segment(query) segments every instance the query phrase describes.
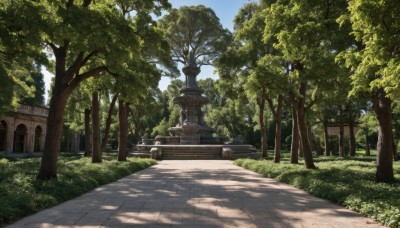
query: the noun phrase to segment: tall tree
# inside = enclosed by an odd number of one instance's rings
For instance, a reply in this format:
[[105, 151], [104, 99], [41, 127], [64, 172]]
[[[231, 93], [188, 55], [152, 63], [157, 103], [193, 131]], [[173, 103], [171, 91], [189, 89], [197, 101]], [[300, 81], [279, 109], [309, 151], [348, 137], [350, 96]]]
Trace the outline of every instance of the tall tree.
[[178, 9], [173, 9], [166, 15], [158, 21], [158, 26], [163, 29], [171, 47], [173, 59], [175, 61], [185, 64], [189, 63], [189, 53], [193, 54], [197, 64], [200, 68], [203, 65], [211, 65], [213, 61], [221, 52], [225, 50], [227, 45], [231, 38], [229, 30], [223, 28], [218, 18], [212, 9], [201, 5], [195, 6], [184, 6]]
[[97, 91], [93, 91], [92, 94], [92, 138], [93, 136], [92, 145], [92, 162], [95, 163], [101, 163], [102, 161], [102, 152], [100, 146], [100, 118], [99, 113], [100, 115], [100, 109], [99, 92]]
[[[233, 73], [230, 79], [233, 83], [235, 79], [235, 72], [239, 72], [240, 80], [244, 81], [246, 94], [257, 104], [258, 110], [258, 123], [261, 133], [261, 149], [263, 158], [267, 156], [267, 140], [265, 114], [266, 105], [270, 106], [271, 111], [277, 127], [275, 136], [279, 138], [274, 141], [279, 142], [275, 146], [275, 161], [279, 162], [281, 118], [280, 114], [282, 107], [282, 97], [279, 98], [279, 93], [274, 86], [273, 80], [278, 81], [279, 73], [283, 69], [275, 64], [271, 64], [271, 62], [277, 62], [275, 58], [276, 53], [272, 42], [263, 43], [263, 32], [265, 24], [264, 20], [265, 16], [262, 10], [264, 8], [257, 3], [248, 3], [243, 6], [235, 17], [234, 21], [235, 23], [234, 42], [232, 42], [229, 49], [218, 59], [218, 69], [220, 74]], [[234, 69], [234, 72], [227, 72], [226, 68]], [[277, 94], [277, 102], [273, 102], [275, 95], [271, 94]], [[263, 64], [259, 64], [260, 59], [264, 58]]]
[[118, 98], [118, 93], [112, 95], [112, 98], [107, 112], [107, 116], [105, 122], [105, 126], [104, 135], [101, 146], [101, 151], [105, 152], [107, 144], [109, 140], [110, 133], [112, 120], [112, 117], [116, 102]]
[[84, 156], [87, 157], [91, 155], [92, 150], [92, 146], [91, 141], [92, 143], [91, 137], [92, 139], [91, 134], [92, 132], [90, 128], [91, 116], [91, 109], [87, 108], [85, 108], [84, 111], [84, 127], [85, 141], [85, 145]]
[[127, 143], [128, 129], [128, 125], [127, 120], [128, 116], [128, 104], [123, 101], [124, 100], [119, 100], [119, 148], [117, 161], [126, 161], [127, 153]]
[[351, 156], [355, 156], [356, 152], [356, 142], [354, 128], [355, 124], [354, 117], [353, 105], [352, 102], [348, 102], [347, 108], [348, 112], [349, 132], [349, 144], [350, 142], [349, 155]]
[[[205, 108], [206, 113], [205, 120], [208, 124], [210, 126], [214, 128], [216, 133], [221, 136], [229, 136], [230, 138], [234, 138], [238, 136], [242, 136], [244, 141], [248, 143], [251, 142], [251, 138], [249, 137], [254, 128], [251, 117], [254, 115], [253, 111], [249, 106], [249, 102], [245, 94], [239, 91], [240, 85], [233, 85], [222, 79], [214, 80], [208, 77], [208, 79], [198, 81], [200, 86], [205, 89], [205, 95], [209, 98], [209, 102]], [[230, 94], [226, 90], [234, 90], [236, 91]]]
[[387, 183], [394, 182], [393, 165], [393, 139], [392, 110], [391, 106], [392, 100], [398, 97], [399, 91], [398, 83], [399, 71], [399, 41], [400, 43], [399, 30], [400, 19], [398, 16], [400, 12], [400, 4], [394, 0], [351, 0], [349, 3], [349, 13], [343, 15], [340, 19], [341, 25], [346, 26], [350, 22], [353, 30], [352, 32], [357, 42], [339, 55], [338, 58], [342, 58], [346, 60], [346, 65], [352, 69], [352, 94], [367, 93], [370, 95], [379, 124], [377, 152], [377, 169], [375, 177], [375, 182], [383, 182]]
[[291, 154], [290, 158], [290, 162], [293, 164], [298, 164], [298, 157], [299, 153], [298, 153], [300, 145], [299, 133], [298, 126], [297, 112], [294, 106], [291, 107], [292, 121], [292, 136], [290, 154]]
[[326, 79], [324, 75], [329, 75], [329, 72], [325, 66], [334, 63], [335, 44], [339, 43], [335, 40], [335, 34], [339, 32], [339, 27], [335, 20], [346, 10], [346, 1], [322, 1], [317, 3], [313, 2], [301, 1], [294, 0], [288, 1], [284, 0], [275, 2], [261, 1], [261, 3], [266, 4], [265, 13], [266, 17], [265, 22], [264, 39], [266, 42], [273, 41], [275, 48], [282, 53], [282, 57], [289, 65], [289, 74], [287, 82], [289, 88], [289, 97], [297, 117], [300, 140], [300, 146], [303, 152], [305, 164], [307, 168], [315, 168], [308, 137], [306, 118], [307, 120], [307, 112], [316, 102], [317, 92], [322, 90], [320, 84]]
[[345, 157], [345, 152], [344, 135], [344, 129], [343, 110], [343, 106], [341, 105], [338, 106], [339, 112], [339, 146], [339, 156], [341, 157]]
[[[151, 12], [159, 13], [160, 9], [170, 6], [165, 0], [153, 1], [146, 4], [135, 1], [131, 8], [137, 12], [131, 17], [124, 17], [115, 1], [108, 2], [80, 1], [73, 1], [57, 4], [49, 0], [29, 2], [6, 0], [7, 9], [18, 8], [18, 14], [25, 16], [14, 22], [12, 21], [21, 16], [10, 18], [5, 25], [14, 23], [22, 36], [16, 38], [21, 42], [34, 42], [39, 50], [45, 48], [54, 55], [54, 65], [55, 81], [51, 96], [45, 146], [38, 178], [43, 179], [51, 179], [57, 177], [57, 152], [60, 140], [64, 113], [67, 100], [74, 89], [83, 81], [90, 77], [103, 75], [104, 71], [123, 76], [128, 76], [129, 72], [125, 70], [125, 64], [140, 58], [140, 44], [149, 40], [142, 38], [139, 30], [148, 27]], [[32, 27], [32, 19], [37, 23]]]

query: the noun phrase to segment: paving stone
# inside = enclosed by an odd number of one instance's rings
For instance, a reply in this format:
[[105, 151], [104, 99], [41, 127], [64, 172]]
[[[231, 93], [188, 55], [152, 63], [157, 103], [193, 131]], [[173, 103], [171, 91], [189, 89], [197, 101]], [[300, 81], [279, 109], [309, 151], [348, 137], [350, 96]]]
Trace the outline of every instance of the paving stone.
[[338, 228], [351, 227], [368, 228], [383, 227], [375, 221], [322, 199], [316, 198], [300, 190], [233, 165], [232, 161], [218, 160], [211, 161], [191, 160], [179, 161], [170, 160], [159, 162], [154, 166], [121, 179], [116, 182], [102, 186], [88, 193], [69, 201], [20, 220], [8, 227], [113, 227], [174, 227], [260, 227], [285, 228], [334, 227]]

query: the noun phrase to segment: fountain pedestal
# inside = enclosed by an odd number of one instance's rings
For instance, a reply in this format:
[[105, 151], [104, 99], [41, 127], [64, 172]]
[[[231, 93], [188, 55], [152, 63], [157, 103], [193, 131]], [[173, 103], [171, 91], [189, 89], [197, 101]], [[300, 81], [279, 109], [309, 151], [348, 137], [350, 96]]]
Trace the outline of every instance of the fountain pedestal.
[[179, 89], [180, 95], [173, 99], [174, 104], [180, 105], [181, 110], [179, 123], [175, 126], [168, 129], [170, 136], [156, 136], [154, 145], [139, 145], [137, 146], [140, 151], [150, 151], [151, 158], [158, 159], [235, 159], [241, 157], [248, 157], [257, 158], [261, 155], [250, 145], [235, 145], [227, 145], [227, 137], [212, 137], [214, 130], [206, 125], [204, 121], [204, 114], [201, 107], [209, 102], [208, 98], [202, 95], [203, 91], [197, 84], [196, 77], [200, 72], [199, 68], [196, 64], [193, 53], [191, 53], [189, 62], [182, 70], [186, 76], [185, 85]]
[[199, 125], [196, 123], [185, 121], [182, 126], [182, 134], [180, 137], [180, 144], [183, 145], [196, 145], [200, 144], [200, 134], [198, 134], [199, 129]]

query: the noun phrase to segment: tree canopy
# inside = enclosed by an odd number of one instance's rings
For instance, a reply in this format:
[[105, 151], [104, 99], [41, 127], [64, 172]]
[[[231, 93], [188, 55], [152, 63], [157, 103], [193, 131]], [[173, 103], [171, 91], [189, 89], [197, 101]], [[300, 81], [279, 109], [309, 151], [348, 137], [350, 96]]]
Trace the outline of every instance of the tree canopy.
[[199, 4], [198, 6], [184, 6], [178, 9], [171, 9], [163, 18], [158, 21], [158, 26], [165, 31], [165, 35], [170, 43], [173, 60], [186, 64], [189, 62], [189, 55], [191, 52], [194, 56], [196, 61], [199, 66], [206, 65], [211, 65], [213, 60], [223, 51], [224, 51], [231, 38], [229, 30], [223, 28], [218, 18], [212, 9]]

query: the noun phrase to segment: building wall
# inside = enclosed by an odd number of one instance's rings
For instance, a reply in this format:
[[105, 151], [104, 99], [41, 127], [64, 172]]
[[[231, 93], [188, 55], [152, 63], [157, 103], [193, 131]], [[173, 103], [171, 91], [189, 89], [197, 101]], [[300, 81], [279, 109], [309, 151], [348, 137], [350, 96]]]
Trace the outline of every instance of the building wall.
[[44, 108], [24, 105], [20, 105], [17, 110], [9, 115], [5, 116], [0, 116], [0, 121], [4, 121], [6, 124], [6, 128], [5, 143], [4, 148], [5, 152], [9, 153], [14, 151], [14, 138], [15, 132], [17, 128], [21, 124], [25, 126], [26, 130], [24, 140], [23, 152], [27, 152], [29, 153], [34, 151], [35, 143], [35, 131], [37, 127], [41, 127], [41, 134], [39, 142], [40, 144], [40, 151], [43, 151], [45, 139], [47, 123], [48, 109]]
[[[335, 135], [339, 136], [340, 132], [340, 127], [338, 126], [328, 126], [328, 134], [331, 135]], [[344, 128], [344, 136], [345, 138], [349, 138], [350, 133], [350, 129], [348, 125], [345, 125]], [[359, 128], [358, 126], [354, 126], [354, 134], [356, 134], [358, 132]]]

